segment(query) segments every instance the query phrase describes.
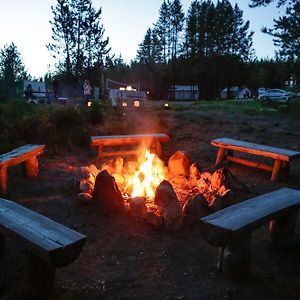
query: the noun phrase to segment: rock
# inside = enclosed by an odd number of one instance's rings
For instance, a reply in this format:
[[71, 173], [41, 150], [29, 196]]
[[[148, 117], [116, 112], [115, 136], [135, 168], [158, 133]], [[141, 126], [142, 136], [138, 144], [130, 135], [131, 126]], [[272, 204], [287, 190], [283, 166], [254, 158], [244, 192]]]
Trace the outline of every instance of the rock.
[[82, 181], [80, 184], [80, 192], [92, 194], [94, 188], [94, 184], [93, 184], [89, 181]]
[[97, 175], [98, 175], [99, 171], [95, 165], [94, 164], [90, 164], [92, 165], [88, 165], [90, 166], [88, 167], [90, 172], [94, 177], [95, 179]]
[[225, 180], [225, 176], [223, 172], [223, 169], [219, 169], [212, 174], [211, 179], [211, 186], [212, 190], [218, 190], [224, 184]]
[[163, 217], [159, 215], [154, 212], [148, 211], [145, 215], [143, 221], [144, 221], [156, 227], [156, 228], [160, 228], [163, 224]]
[[170, 158], [168, 162], [168, 167], [170, 175], [177, 176], [181, 175], [188, 176], [189, 176], [189, 170], [191, 165], [191, 161], [187, 154], [185, 152], [181, 151], [176, 151]]
[[200, 177], [200, 169], [197, 163], [194, 163], [190, 166], [189, 171], [189, 177], [192, 179], [199, 179]]
[[147, 212], [147, 208], [145, 199], [141, 197], [134, 197], [136, 198], [131, 199], [129, 204], [130, 206], [130, 212], [132, 216], [139, 220], [142, 220], [145, 216]]
[[207, 216], [210, 212], [209, 210], [207, 201], [203, 195], [199, 194], [194, 197], [189, 199], [185, 204], [183, 207], [183, 214], [188, 225], [191, 225], [199, 223], [199, 221], [202, 217]]
[[157, 188], [155, 193], [155, 197], [154, 201], [158, 208], [158, 212], [162, 215], [164, 223], [167, 229], [177, 229], [181, 227], [183, 218], [181, 207], [178, 199], [174, 190], [172, 186], [168, 181], [164, 180], [160, 184]]
[[88, 203], [92, 201], [92, 195], [87, 193], [79, 193], [77, 196], [78, 200], [82, 203]]
[[97, 202], [103, 210], [103, 211], [107, 213], [124, 212], [124, 202], [123, 197], [113, 177], [105, 170], [97, 175], [94, 189], [93, 194], [93, 200]]

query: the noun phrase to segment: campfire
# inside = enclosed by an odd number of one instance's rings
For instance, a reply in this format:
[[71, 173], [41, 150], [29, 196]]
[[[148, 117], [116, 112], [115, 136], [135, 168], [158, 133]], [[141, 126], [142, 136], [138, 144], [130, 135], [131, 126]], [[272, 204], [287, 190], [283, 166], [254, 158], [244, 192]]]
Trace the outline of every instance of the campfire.
[[126, 160], [122, 157], [117, 157], [102, 164], [101, 168], [97, 169], [95, 165], [80, 168], [79, 189], [78, 199], [83, 202], [97, 201], [105, 213], [127, 212], [138, 220], [144, 221], [159, 227], [163, 225], [170, 229], [180, 228], [184, 219], [191, 223], [208, 214], [229, 205], [232, 199], [224, 169], [219, 169], [214, 172], [201, 172], [199, 166], [191, 161], [188, 155], [182, 151], [175, 152], [170, 158], [167, 165], [155, 154], [146, 149], [142, 149], [136, 160]]

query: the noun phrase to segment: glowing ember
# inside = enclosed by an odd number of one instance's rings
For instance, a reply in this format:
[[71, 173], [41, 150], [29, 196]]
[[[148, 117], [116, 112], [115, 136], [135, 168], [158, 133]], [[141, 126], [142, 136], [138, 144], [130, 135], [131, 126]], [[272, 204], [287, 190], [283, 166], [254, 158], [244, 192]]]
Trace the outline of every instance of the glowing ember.
[[137, 171], [135, 171], [133, 177], [129, 179], [126, 189], [130, 185], [132, 188], [131, 197], [144, 197], [148, 199], [153, 199], [155, 195], [155, 191], [158, 185], [163, 181], [165, 177], [164, 166], [163, 162], [152, 153], [148, 150], [146, 150], [139, 167]]

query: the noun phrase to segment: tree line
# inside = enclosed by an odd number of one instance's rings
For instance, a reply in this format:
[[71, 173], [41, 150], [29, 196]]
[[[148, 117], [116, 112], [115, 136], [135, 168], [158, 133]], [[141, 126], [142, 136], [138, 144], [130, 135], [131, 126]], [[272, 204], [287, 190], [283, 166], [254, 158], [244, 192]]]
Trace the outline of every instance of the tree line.
[[[269, 87], [284, 87], [286, 81], [292, 79], [297, 83], [300, 76], [300, 25], [300, 3], [296, 0], [248, 0], [251, 7], [268, 5], [272, 2], [276, 2], [278, 7], [285, 7], [285, 14], [274, 21], [274, 28], [264, 28], [263, 31], [273, 37], [274, 44], [278, 47], [275, 58], [269, 59], [257, 60], [253, 46], [253, 33], [250, 29], [250, 22], [243, 19], [243, 12], [237, 4], [233, 5], [229, 0], [193, 0], [185, 16], [180, 0], [163, 0], [159, 10], [156, 23], [147, 29], [144, 38], [139, 45], [135, 59], [128, 64], [123, 59], [110, 54], [111, 50], [101, 19], [102, 9], [93, 7], [92, 0], [57, 0], [55, 5], [51, 7], [53, 17], [50, 21], [52, 29], [52, 37], [47, 47], [56, 61], [55, 72], [44, 76], [50, 82], [55, 77], [73, 87], [79, 84], [88, 77], [94, 85], [100, 86], [103, 77], [126, 82], [140, 82], [141, 89], [150, 90], [154, 98], [163, 98], [167, 96], [169, 87], [173, 85], [198, 85], [201, 99], [213, 99], [218, 97], [221, 90], [226, 87], [246, 85], [254, 89], [262, 86]], [[13, 43], [0, 50], [0, 95], [13, 96], [17, 80], [31, 77], [26, 71], [17, 47]]]

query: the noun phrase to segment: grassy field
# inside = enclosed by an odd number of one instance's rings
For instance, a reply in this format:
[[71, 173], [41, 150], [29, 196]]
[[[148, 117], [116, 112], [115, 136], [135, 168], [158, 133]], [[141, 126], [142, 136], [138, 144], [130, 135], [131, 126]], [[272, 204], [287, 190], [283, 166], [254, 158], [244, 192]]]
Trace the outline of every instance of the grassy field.
[[[138, 108], [129, 107], [113, 109], [108, 101], [94, 101], [92, 107], [86, 107], [80, 106], [38, 105], [28, 104], [20, 100], [0, 101], [0, 154], [21, 145], [28, 143], [47, 143], [48, 149], [53, 149], [60, 148], [68, 150], [75, 146], [84, 146], [89, 144], [89, 139], [90, 135], [89, 128], [106, 120], [109, 124], [109, 118], [115, 116], [121, 117], [126, 110], [157, 110], [161, 112], [165, 110], [184, 111], [223, 112], [245, 114], [254, 116], [268, 114], [273, 115], [281, 114], [286, 116], [292, 114], [300, 115], [300, 102], [296, 103], [283, 104], [265, 103], [254, 100], [221, 100], [211, 101], [205, 100], [193, 102], [189, 102], [149, 101]], [[111, 124], [111, 130], [116, 131], [126, 131], [126, 128], [121, 128], [123, 124]]]

